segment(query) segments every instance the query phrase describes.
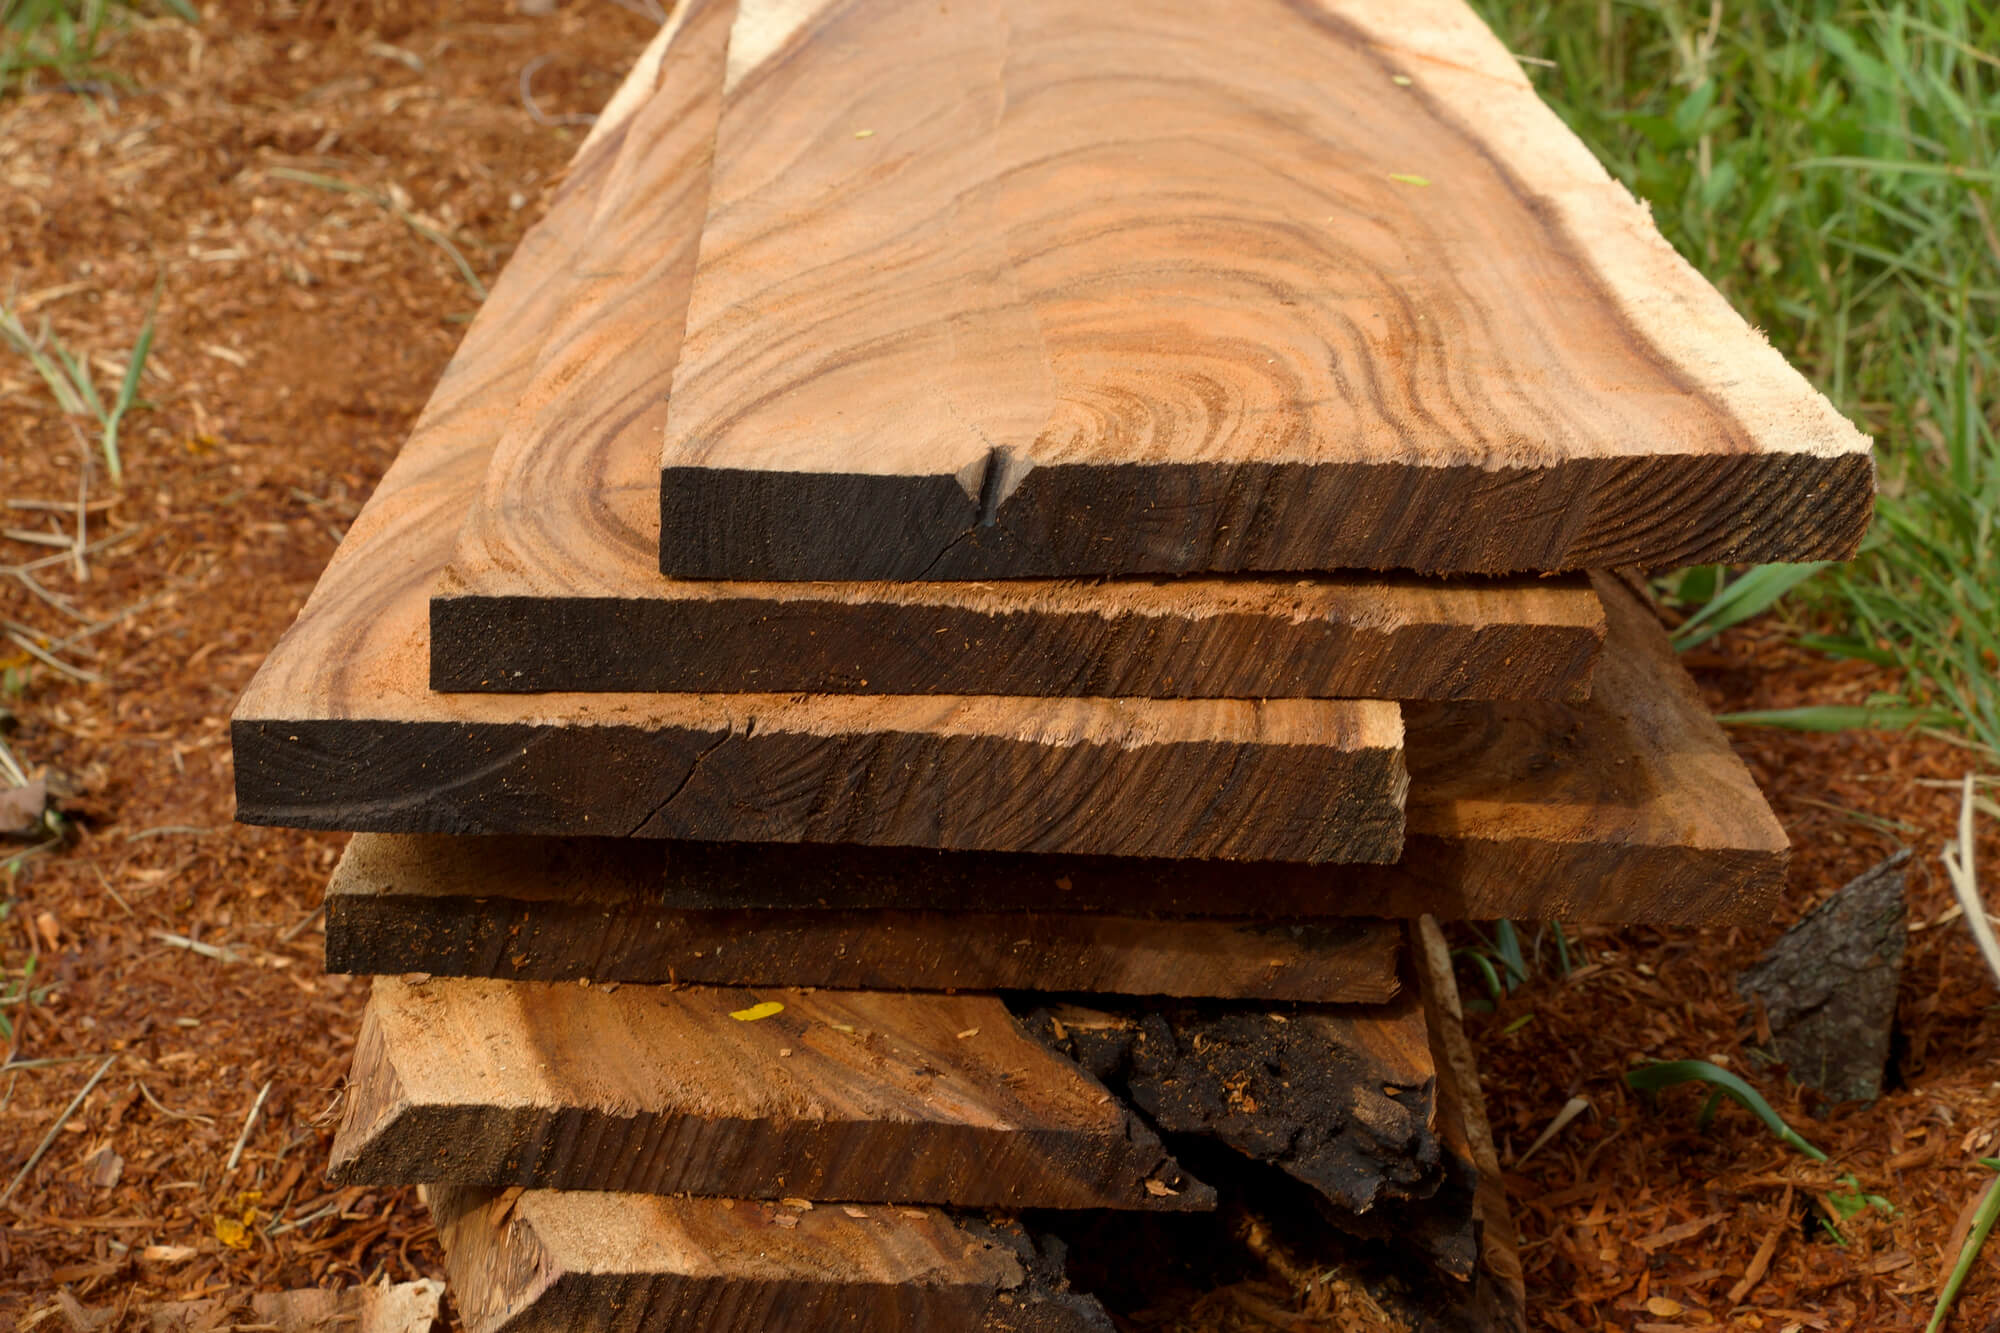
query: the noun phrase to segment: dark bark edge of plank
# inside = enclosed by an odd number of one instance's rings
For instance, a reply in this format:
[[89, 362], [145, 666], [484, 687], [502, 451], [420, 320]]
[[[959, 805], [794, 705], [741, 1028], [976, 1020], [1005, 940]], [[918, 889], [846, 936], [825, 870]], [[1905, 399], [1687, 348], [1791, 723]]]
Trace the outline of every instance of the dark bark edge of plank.
[[[1503, 623], [1380, 626], [1241, 611], [1184, 616], [1025, 607], [1018, 612], [820, 599], [582, 597], [474, 594], [435, 596], [430, 601], [430, 687], [442, 692], [731, 692], [1183, 698], [1343, 698], [1451, 700], [1586, 696], [1603, 626]], [[1255, 651], [1217, 651], [1230, 644], [1255, 644]]]
[[[1120, 806], [1135, 816], [1124, 824], [1072, 810], [1062, 827], [1007, 829], [1008, 811], [980, 803], [952, 801], [942, 785], [930, 801], [912, 801], [908, 789], [863, 802], [860, 783], [846, 784], [847, 798], [830, 807], [808, 790], [785, 811], [718, 776], [703, 783], [703, 758], [732, 732], [622, 725], [431, 722], [372, 719], [279, 720], [236, 718], [231, 723], [239, 822], [323, 830], [470, 835], [509, 834], [792, 843], [862, 843], [961, 850], [1390, 863], [1402, 854], [1404, 767], [1401, 749], [1353, 750], [1330, 792], [1326, 751], [1312, 746], [1187, 742], [1141, 747], [1155, 755], [1171, 747], [1203, 774], [1225, 773], [1224, 788], [1190, 811], [1191, 770], [1180, 764], [1152, 765], [1149, 782], [1107, 764], [1091, 785], [1118, 784]], [[907, 773], [950, 769], [951, 749], [967, 746], [993, 767], [1018, 754], [1020, 784], [1045, 783], [1036, 765], [1048, 747], [1000, 738], [857, 737], [857, 747], [907, 742], [927, 764], [885, 762], [878, 752], [866, 768]], [[1320, 802], [1310, 810], [1271, 800], [1273, 786], [1287, 775]], [[768, 767], [782, 772], [789, 750], [775, 753]], [[1187, 812], [1171, 825], [1159, 817], [1167, 809]], [[823, 746], [825, 739], [801, 735], [799, 747]], [[771, 732], [741, 742], [770, 746]]]
[[[1873, 513], [1874, 463], [1867, 454], [1766, 453], [1579, 459], [1535, 469], [1301, 463], [1050, 465], [1034, 467], [989, 520], [954, 476], [824, 474], [678, 466], [661, 469], [661, 571], [674, 577], [789, 581], [1092, 576], [1403, 568], [1426, 574], [1498, 574], [1612, 567], [1848, 559], [1856, 550]], [[1797, 518], [1779, 530], [1767, 530], [1774, 514]], [[1481, 519], [1482, 504], [1506, 507]]]
[[[619, 884], [667, 910], [945, 910], [979, 902], [996, 911], [1107, 913], [1165, 917], [1247, 918], [1408, 917], [1427, 913], [1445, 919], [1543, 919], [1703, 925], [1766, 920], [1784, 886], [1788, 852], [1643, 846], [1571, 848], [1494, 844], [1506, 873], [1470, 873], [1486, 851], [1420, 833], [1408, 837], [1403, 861], [1394, 865], [1311, 866], [1291, 863], [957, 852], [910, 848], [661, 841], [481, 839], [473, 852], [501, 869], [533, 865], [558, 895], [584, 896], [604, 882]], [[434, 853], [457, 860], [462, 849], [441, 843]], [[1717, 896], [1716, 884], [1734, 885], [1733, 895]]]
[[[1396, 995], [1400, 929], [1391, 922], [1348, 918], [1299, 922], [1138, 921], [1081, 914], [860, 912], [674, 909], [634, 896], [573, 901], [342, 890], [336, 884], [327, 894], [325, 967], [333, 973], [434, 975], [529, 980], [922, 990], [1037, 990], [1224, 997], [1273, 1001], [1380, 1003]], [[1200, 932], [1194, 945], [1134, 964], [1124, 961], [1134, 935], [1172, 936], [1187, 927]]]

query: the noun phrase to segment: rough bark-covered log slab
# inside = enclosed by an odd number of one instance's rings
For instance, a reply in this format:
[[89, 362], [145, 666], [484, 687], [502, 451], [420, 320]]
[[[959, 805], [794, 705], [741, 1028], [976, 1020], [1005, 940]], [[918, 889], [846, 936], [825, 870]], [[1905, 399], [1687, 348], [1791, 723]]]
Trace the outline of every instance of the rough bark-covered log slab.
[[333, 1149], [333, 1177], [345, 1183], [427, 1183], [1005, 1207], [1201, 1208], [1213, 1205], [1208, 1187], [1185, 1176], [1157, 1140], [1097, 1083], [1023, 1034], [1000, 1001], [988, 997], [582, 985], [378, 978], [357, 1044], [349, 1103]]
[[1024, 1019], [1029, 1031], [1127, 1100], [1162, 1134], [1211, 1137], [1250, 1159], [1276, 1166], [1314, 1189], [1345, 1213], [1365, 1213], [1387, 1200], [1425, 1198], [1435, 1192], [1441, 1177], [1440, 1145], [1434, 1132], [1436, 1081], [1421, 1002], [1412, 994], [1386, 1005], [1337, 1009], [1295, 1009], [1282, 1014], [1233, 1006], [1122, 1007], [1113, 1011], [1070, 1004], [1035, 1010]]
[[972, 0], [943, 9], [849, 0], [743, 7], [733, 34], [699, 261], [667, 408], [660, 491], [663, 571], [698, 578], [903, 579], [1387, 567], [1487, 572], [1845, 557], [1864, 533], [1874, 489], [1867, 443], [1661, 237], [1647, 214], [1540, 101], [1517, 63], [1459, 0], [1071, 3], [1067, 0]]
[[1094, 1299], [1068, 1289], [1059, 1265], [1016, 1222], [957, 1219], [933, 1209], [880, 1206], [825, 1206], [803, 1211], [773, 1203], [591, 1192], [489, 1191], [441, 1186], [428, 1192], [455, 1305], [468, 1333], [563, 1333], [584, 1328], [614, 1328], [627, 1333], [772, 1333], [776, 1330], [837, 1329], [854, 1333], [905, 1333], [916, 1329], [966, 1330], [970, 1333], [1109, 1333], [1112, 1325]]
[[687, 909], [658, 906], [657, 895], [628, 880], [585, 882], [574, 893], [532, 861], [478, 854], [479, 871], [462, 864], [484, 850], [471, 841], [363, 834], [350, 841], [327, 890], [326, 958], [329, 971], [543, 980], [916, 990], [1022, 990], [1373, 1003], [1396, 995], [1403, 931], [1393, 922], [1360, 918], [1256, 922], [1210, 918], [1162, 919], [1105, 914], [963, 910]]

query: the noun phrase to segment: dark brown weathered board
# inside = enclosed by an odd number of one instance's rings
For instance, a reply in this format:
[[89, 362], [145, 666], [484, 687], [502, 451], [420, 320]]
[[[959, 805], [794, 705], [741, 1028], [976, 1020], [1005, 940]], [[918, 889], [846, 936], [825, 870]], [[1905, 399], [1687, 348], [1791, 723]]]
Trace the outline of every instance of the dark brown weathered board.
[[644, 187], [655, 227], [690, 238], [685, 265], [663, 269], [661, 282], [689, 273], [711, 142], [700, 111], [716, 101], [729, 6], [702, 3], [683, 14], [655, 87], [632, 98], [628, 117], [585, 150], [563, 194], [498, 282], [405, 448], [348, 534], [302, 612], [242, 696], [232, 722], [239, 818], [254, 823], [393, 832], [506, 833], [829, 842], [1003, 850], [1298, 860], [1393, 859], [1400, 846], [1400, 723], [1393, 703], [1322, 700], [1029, 700], [963, 696], [437, 695], [428, 689], [428, 595], [501, 438], [556, 385], [540, 373], [568, 347], [563, 315], [587, 267], [599, 215], [622, 220], [605, 192]]
[[[1584, 697], [1603, 631], [1602, 610], [1581, 580], [1430, 583], [1407, 579], [1199, 579], [1182, 581], [748, 584], [663, 579], [636, 545], [654, 525], [605, 521], [602, 513], [632, 492], [613, 486], [552, 495], [535, 473], [523, 471], [503, 517], [468, 528], [431, 601], [430, 684], [436, 690], [510, 693], [679, 691], [1193, 698], [1462, 699]], [[515, 561], [494, 553], [503, 542], [537, 550], [538, 559]], [[535, 543], [515, 538], [529, 524], [548, 529]], [[595, 522], [568, 510], [595, 510]], [[559, 561], [547, 548], [567, 543]]]
[[1765, 920], [1783, 885], [1789, 844], [1754, 782], [1711, 717], [1647, 609], [1610, 579], [1599, 581], [1611, 629], [1592, 700], [1585, 703], [1460, 704], [1409, 708], [1408, 759], [1412, 770], [1405, 854], [1396, 865], [1331, 867], [1065, 856], [974, 855], [897, 849], [518, 839], [411, 839], [404, 852], [443, 893], [472, 898], [498, 882], [534, 884], [542, 898], [610, 897], [659, 909], [960, 910], [1288, 918], [1340, 916], [1559, 919], [1704, 924]]
[[1158, 1141], [1097, 1083], [1023, 1034], [1004, 1006], [992, 997], [630, 986], [377, 978], [357, 1046], [348, 1105], [333, 1150], [333, 1178], [352, 1184], [444, 1184], [1000, 1207], [1198, 1209], [1213, 1205], [1212, 1190], [1185, 1175]]
[[1400, 854], [1405, 777], [1399, 717], [1393, 704], [1296, 700], [1030, 700], [960, 697], [596, 695], [390, 697], [353, 680], [338, 712], [281, 691], [268, 666], [239, 705], [232, 727], [240, 818], [244, 822], [342, 830], [904, 845], [956, 849], [1323, 862], [1392, 861]]
[[468, 1333], [565, 1333], [586, 1328], [614, 1328], [634, 1333], [744, 1333], [831, 1329], [852, 1333], [965, 1330], [969, 1333], [1110, 1333], [1112, 1325], [1094, 1299], [1069, 1290], [1060, 1269], [1018, 1224], [1005, 1220], [956, 1218], [937, 1210], [886, 1206], [825, 1206], [803, 1209], [761, 1201], [676, 1198], [601, 1192], [499, 1191], [441, 1187], [428, 1191], [455, 1307]]
[[327, 888], [326, 963], [329, 971], [542, 980], [908, 990], [1020, 990], [1216, 997], [1367, 1004], [1396, 995], [1402, 928], [1393, 922], [1349, 917], [1302, 922], [1148, 918], [1105, 914], [963, 910], [690, 909], [665, 907], [627, 882], [582, 883], [570, 894], [535, 860], [508, 860], [467, 841], [362, 834], [352, 839]]
[[942, 579], [1346, 568], [1489, 572], [1843, 557], [1856, 549], [1873, 499], [1868, 444], [1663, 240], [1647, 214], [1540, 101], [1520, 67], [1460, 0], [1107, 0], [966, 0], [943, 8], [838, 0], [743, 5], [733, 37], [700, 258], [668, 404], [661, 467], [661, 569], [686, 578]]

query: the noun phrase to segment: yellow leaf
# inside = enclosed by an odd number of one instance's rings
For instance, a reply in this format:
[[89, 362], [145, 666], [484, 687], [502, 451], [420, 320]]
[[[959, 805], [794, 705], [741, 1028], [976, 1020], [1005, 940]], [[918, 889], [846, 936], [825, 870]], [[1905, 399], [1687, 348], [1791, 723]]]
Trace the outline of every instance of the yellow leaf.
[[739, 1021], [757, 1021], [769, 1018], [783, 1012], [785, 1005], [775, 1001], [765, 1001], [744, 1009], [731, 1012], [730, 1017]]
[[227, 1247], [239, 1250], [246, 1250], [251, 1248], [250, 1230], [241, 1222], [233, 1217], [218, 1214], [213, 1220], [213, 1230], [218, 1240]]

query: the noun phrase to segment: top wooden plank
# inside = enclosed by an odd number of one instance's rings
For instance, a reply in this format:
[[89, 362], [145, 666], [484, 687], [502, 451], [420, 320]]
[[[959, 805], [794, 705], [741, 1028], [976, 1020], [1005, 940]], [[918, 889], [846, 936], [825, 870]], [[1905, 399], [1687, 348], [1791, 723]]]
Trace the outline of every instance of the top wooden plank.
[[1658, 234], [1648, 215], [1541, 102], [1512, 58], [1459, 0], [1115, 0], [1082, 8], [1059, 0], [967, 0], [943, 8], [864, 0], [742, 0], [732, 32], [707, 219], [664, 431], [660, 568], [673, 576], [753, 579], [937, 579], [1358, 568], [1485, 572], [1843, 557], [1854, 550], [1873, 504], [1870, 447]]

